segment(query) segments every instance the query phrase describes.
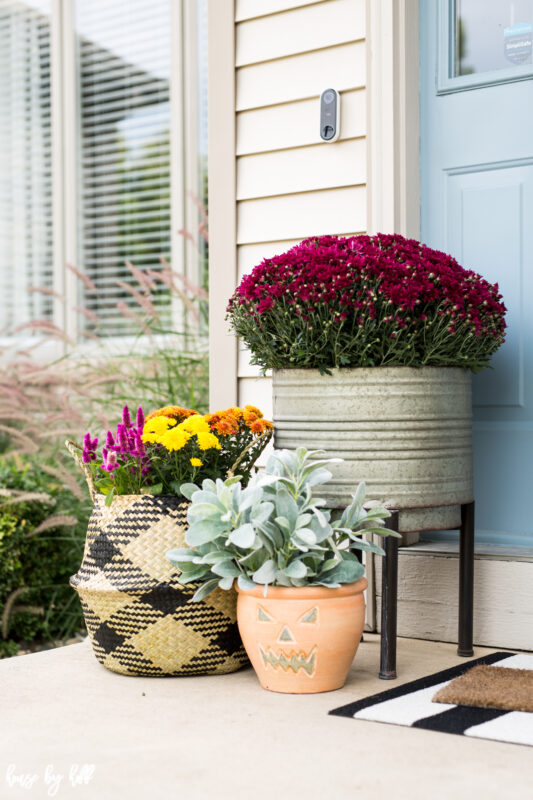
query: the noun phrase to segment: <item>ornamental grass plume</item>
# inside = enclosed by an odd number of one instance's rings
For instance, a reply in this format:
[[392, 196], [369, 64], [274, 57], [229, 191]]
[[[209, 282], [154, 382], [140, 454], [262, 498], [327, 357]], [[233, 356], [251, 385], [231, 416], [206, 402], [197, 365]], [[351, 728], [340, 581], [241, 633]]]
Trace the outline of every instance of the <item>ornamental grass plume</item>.
[[244, 277], [229, 302], [227, 316], [235, 333], [242, 338], [252, 353], [252, 362], [264, 368], [314, 367], [325, 373], [332, 367], [409, 366], [462, 366], [476, 372], [488, 365], [491, 356], [505, 340], [505, 308], [497, 284], [491, 284], [471, 270], [464, 269], [451, 256], [399, 235], [376, 234], [347, 237], [327, 236], [308, 238], [283, 254], [265, 260]]

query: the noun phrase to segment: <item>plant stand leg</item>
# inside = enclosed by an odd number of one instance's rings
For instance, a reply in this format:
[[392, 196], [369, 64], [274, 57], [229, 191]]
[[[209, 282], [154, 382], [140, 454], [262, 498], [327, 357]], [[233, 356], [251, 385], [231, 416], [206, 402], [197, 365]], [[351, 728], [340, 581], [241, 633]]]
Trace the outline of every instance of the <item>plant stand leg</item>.
[[474, 656], [473, 645], [473, 600], [474, 578], [474, 556], [475, 502], [461, 505], [460, 551], [459, 558], [459, 618], [458, 641], [458, 655], [465, 657]]
[[[359, 551], [353, 551], [358, 560], [362, 565], [363, 563], [363, 555], [362, 551], [358, 550]], [[364, 642], [364, 633], [361, 634], [360, 642]]]
[[[398, 557], [398, 539], [394, 537], [386, 537], [383, 544], [385, 552], [382, 564], [382, 595], [381, 618], [381, 647], [379, 679], [390, 680], [397, 678], [396, 665], [397, 610]], [[398, 512], [394, 511], [386, 522], [386, 527], [394, 531], [398, 531]]]

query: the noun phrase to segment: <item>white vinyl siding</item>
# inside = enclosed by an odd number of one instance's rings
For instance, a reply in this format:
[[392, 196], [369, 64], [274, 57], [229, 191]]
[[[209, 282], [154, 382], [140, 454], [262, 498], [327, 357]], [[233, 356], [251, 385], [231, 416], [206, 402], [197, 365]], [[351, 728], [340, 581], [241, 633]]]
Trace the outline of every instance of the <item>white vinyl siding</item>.
[[341, 188], [319, 192], [294, 193], [255, 200], [247, 200], [239, 202], [238, 225], [238, 243], [266, 242], [279, 239], [302, 239], [313, 234], [361, 232], [365, 230], [366, 220], [366, 207], [365, 186]]
[[[476, 645], [533, 651], [533, 593], [532, 588], [533, 560], [530, 548], [510, 547], [505, 548], [481, 544], [476, 546], [474, 596], [474, 625], [473, 638]], [[457, 642], [458, 595], [457, 586], [459, 566], [458, 548], [455, 543], [434, 542], [415, 545], [400, 549], [398, 571], [398, 636], [444, 642]], [[381, 598], [381, 559], [376, 557], [376, 617], [380, 631]]]
[[[317, 104], [316, 97], [295, 102], [240, 112], [237, 116], [237, 155], [241, 156], [254, 153], [271, 152], [320, 143], [317, 131]], [[364, 90], [351, 90], [342, 93], [342, 141], [364, 136], [366, 129], [366, 94]]]
[[[288, 6], [287, 0], [235, 0], [235, 20], [239, 21], [267, 15], [273, 13], [286, 10]], [[295, 0], [290, 5], [291, 8], [302, 7], [308, 5], [316, 4], [317, 0]]]
[[365, 143], [363, 139], [354, 139], [340, 142], [328, 149], [321, 144], [287, 150], [274, 151], [255, 155], [242, 156], [239, 161], [237, 189], [237, 200], [284, 195], [338, 187], [352, 187], [364, 184], [366, 179], [366, 162]]
[[[299, 2], [292, 0], [237, 0], [235, 17], [237, 262], [239, 278], [266, 257], [282, 252], [305, 237], [315, 234], [349, 234], [365, 232], [367, 223], [366, 164], [366, 87], [365, 0], [327, 0], [323, 2]], [[250, 365], [246, 351], [241, 346], [238, 359], [239, 401], [259, 405], [267, 415], [271, 414], [271, 387], [269, 378], [258, 378], [258, 369]], [[341, 94], [341, 132], [339, 140], [332, 144], [323, 143], [319, 136], [319, 95], [327, 87], [336, 88]]]
[[[241, 67], [237, 71], [237, 111], [241, 111], [284, 102], [297, 101], [304, 98], [317, 97], [324, 88], [332, 87], [342, 92], [355, 87], [363, 88], [365, 79], [365, 51], [364, 42], [356, 42], [327, 48], [318, 51]], [[245, 29], [241, 27], [237, 29], [237, 35], [245, 35]]]
[[342, 44], [347, 41], [346, 30], [350, 30], [350, 39], [364, 39], [365, 33], [364, 27], [365, 21], [362, 10], [365, 0], [330, 0], [327, 4], [319, 3], [302, 8], [288, 8], [281, 17], [277, 14], [257, 19], [242, 20], [237, 27], [236, 52], [236, 67], [262, 62]]

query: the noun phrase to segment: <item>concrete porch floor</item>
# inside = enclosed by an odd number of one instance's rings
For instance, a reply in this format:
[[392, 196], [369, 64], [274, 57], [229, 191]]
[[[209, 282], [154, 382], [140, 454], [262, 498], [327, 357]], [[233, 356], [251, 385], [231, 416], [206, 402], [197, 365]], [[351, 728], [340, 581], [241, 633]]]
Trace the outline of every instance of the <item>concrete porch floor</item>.
[[[389, 800], [443, 800], [481, 797], [485, 800], [531, 800], [533, 796], [533, 752], [526, 747], [329, 716], [328, 710], [421, 676], [464, 662], [451, 644], [402, 639], [398, 643], [399, 680], [386, 682], [378, 679], [379, 637], [365, 633], [345, 687], [337, 692], [302, 696], [274, 694], [261, 689], [251, 668], [228, 676], [165, 679], [129, 678], [110, 673], [96, 662], [88, 642], [0, 661], [1, 730], [0, 799], [40, 797], [151, 800], [180, 797], [189, 800], [273, 800], [277, 798]], [[80, 778], [82, 765], [95, 765], [89, 784], [72, 786], [68, 772], [77, 767]], [[45, 781], [46, 769], [63, 777], [55, 794], [51, 795]], [[31, 791], [9, 783], [22, 774], [36, 775]], [[475, 658], [494, 650], [476, 647]]]

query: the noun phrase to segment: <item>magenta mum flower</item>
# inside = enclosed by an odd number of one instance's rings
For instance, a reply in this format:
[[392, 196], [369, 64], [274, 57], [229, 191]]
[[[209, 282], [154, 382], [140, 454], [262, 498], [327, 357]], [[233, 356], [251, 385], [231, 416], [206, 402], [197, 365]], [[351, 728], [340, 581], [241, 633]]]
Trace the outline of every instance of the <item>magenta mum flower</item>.
[[505, 308], [497, 284], [491, 284], [476, 273], [460, 266], [451, 256], [399, 235], [376, 234], [351, 237], [324, 236], [307, 239], [281, 255], [265, 260], [244, 277], [229, 302], [228, 317], [234, 330], [251, 349], [253, 362], [265, 368], [317, 367], [322, 370], [341, 366], [424, 365], [462, 366], [477, 370], [487, 365], [491, 355], [505, 339]]

